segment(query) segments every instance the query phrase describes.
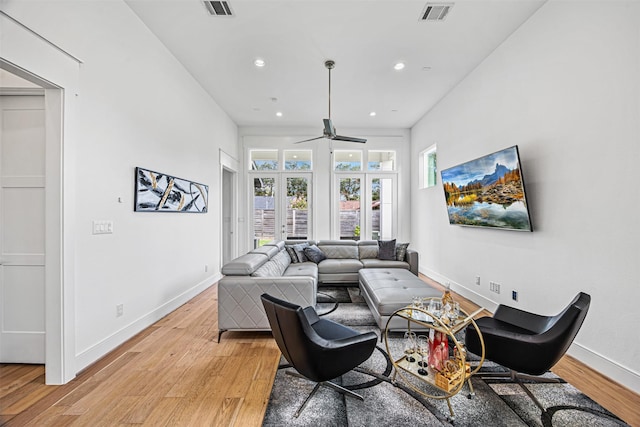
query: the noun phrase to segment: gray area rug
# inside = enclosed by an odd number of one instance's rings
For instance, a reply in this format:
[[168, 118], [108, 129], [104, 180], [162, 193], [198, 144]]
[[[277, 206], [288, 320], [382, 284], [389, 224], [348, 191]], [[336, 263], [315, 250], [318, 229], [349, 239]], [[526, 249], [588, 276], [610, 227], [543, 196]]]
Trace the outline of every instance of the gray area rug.
[[[434, 426], [576, 426], [623, 426], [627, 425], [566, 382], [551, 384], [530, 383], [526, 385], [547, 409], [547, 416], [543, 416], [539, 409], [517, 384], [508, 379], [484, 378], [475, 375], [472, 380], [475, 396], [470, 399], [467, 386], [450, 399], [455, 415], [454, 420], [450, 418], [446, 401], [425, 398], [414, 391], [402, 380], [398, 380], [395, 385], [391, 382], [392, 366], [386, 353], [384, 342], [380, 342], [373, 354], [365, 363], [334, 381], [364, 396], [364, 402], [345, 396], [322, 386], [298, 418], [292, 416], [315, 385], [311, 382], [285, 374], [286, 369], [293, 370], [283, 357], [275, 379], [265, 417], [263, 426]], [[318, 297], [317, 311], [325, 317], [342, 323], [362, 332], [371, 331], [380, 332], [357, 288], [322, 288]], [[505, 371], [502, 367], [486, 360], [480, 372]], [[401, 333], [391, 336], [390, 346], [401, 346]]]

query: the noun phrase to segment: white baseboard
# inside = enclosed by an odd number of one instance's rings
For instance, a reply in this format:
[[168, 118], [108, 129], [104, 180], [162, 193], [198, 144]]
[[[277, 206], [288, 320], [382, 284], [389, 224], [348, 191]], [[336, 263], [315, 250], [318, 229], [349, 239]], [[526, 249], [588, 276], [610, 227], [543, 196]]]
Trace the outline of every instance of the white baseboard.
[[77, 372], [79, 372], [95, 362], [123, 343], [190, 300], [217, 282], [222, 278], [222, 274], [218, 273], [205, 279], [186, 291], [160, 306], [149, 313], [137, 319], [105, 339], [76, 355], [76, 364]]
[[489, 299], [484, 296], [477, 293], [470, 289], [455, 282], [449, 278], [427, 268], [421, 267], [419, 272], [429, 277], [443, 285], [443, 286], [449, 283], [452, 291], [470, 300], [476, 304], [487, 309], [488, 311], [493, 312], [497, 309], [498, 303]]
[[[630, 368], [622, 365], [574, 341], [567, 353], [590, 368], [637, 393], [640, 393], [640, 373], [636, 372]], [[498, 303], [489, 299], [484, 296], [477, 293], [465, 286], [461, 285], [446, 277], [438, 273], [427, 268], [422, 267], [419, 272], [425, 275], [444, 285], [450, 282], [451, 290], [480, 306], [485, 308], [491, 312], [495, 312]]]
[[605, 376], [637, 393], [640, 393], [640, 374], [632, 369], [616, 362], [605, 356], [585, 347], [578, 342], [574, 342], [568, 351], [568, 354], [593, 369]]

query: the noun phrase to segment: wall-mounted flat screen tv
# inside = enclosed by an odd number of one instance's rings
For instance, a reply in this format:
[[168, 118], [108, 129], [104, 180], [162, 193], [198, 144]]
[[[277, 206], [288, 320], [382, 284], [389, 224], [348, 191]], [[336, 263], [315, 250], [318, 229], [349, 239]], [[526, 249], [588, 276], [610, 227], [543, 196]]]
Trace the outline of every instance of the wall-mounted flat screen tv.
[[518, 146], [513, 146], [468, 162], [441, 171], [448, 214], [450, 224], [467, 226], [486, 227], [525, 231], [532, 231], [532, 227], [525, 193], [525, 189], [519, 157]]

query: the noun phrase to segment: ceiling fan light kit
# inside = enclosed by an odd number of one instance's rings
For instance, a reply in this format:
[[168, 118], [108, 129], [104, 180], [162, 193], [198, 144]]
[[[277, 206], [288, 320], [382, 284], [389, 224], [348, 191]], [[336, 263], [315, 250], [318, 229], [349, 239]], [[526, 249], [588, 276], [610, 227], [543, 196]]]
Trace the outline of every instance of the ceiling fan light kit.
[[360, 143], [366, 143], [367, 139], [337, 135], [331, 119], [331, 71], [335, 66], [335, 61], [331, 60], [326, 60], [324, 64], [329, 71], [328, 116], [328, 118], [323, 120], [324, 127], [322, 136], [308, 139], [296, 142], [296, 144], [306, 142], [312, 141], [324, 138], [337, 141]]

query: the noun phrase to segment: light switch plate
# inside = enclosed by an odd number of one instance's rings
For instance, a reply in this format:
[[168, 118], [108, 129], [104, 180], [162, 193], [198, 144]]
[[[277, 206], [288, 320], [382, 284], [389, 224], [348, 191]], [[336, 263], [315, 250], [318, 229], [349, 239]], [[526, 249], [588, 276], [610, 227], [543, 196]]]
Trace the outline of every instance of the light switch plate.
[[94, 235], [99, 234], [112, 234], [113, 232], [113, 221], [109, 220], [94, 220], [93, 223], [93, 233]]

